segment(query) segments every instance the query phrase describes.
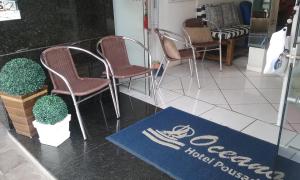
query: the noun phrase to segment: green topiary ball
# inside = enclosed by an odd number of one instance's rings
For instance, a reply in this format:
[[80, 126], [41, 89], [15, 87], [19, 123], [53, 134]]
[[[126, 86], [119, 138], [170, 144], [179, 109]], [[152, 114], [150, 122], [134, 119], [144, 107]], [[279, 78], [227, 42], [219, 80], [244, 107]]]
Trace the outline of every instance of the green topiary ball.
[[41, 66], [37, 63], [29, 59], [25, 58], [15, 58], [17, 59], [13, 59], [4, 65], [0, 73], [0, 91], [13, 96], [20, 96], [32, 93], [42, 88], [44, 84], [46, 77], [44, 72]]
[[43, 124], [49, 124], [53, 125], [58, 122], [63, 120], [67, 115], [68, 113], [67, 106], [63, 100], [60, 97], [51, 95], [46, 95], [48, 96], [44, 96], [37, 100], [33, 108], [33, 113], [37, 121]]

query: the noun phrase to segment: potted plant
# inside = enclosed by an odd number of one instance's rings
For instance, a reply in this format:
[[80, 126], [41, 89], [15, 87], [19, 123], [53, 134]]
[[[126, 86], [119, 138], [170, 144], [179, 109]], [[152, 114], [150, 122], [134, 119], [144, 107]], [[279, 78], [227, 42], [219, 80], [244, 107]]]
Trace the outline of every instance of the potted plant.
[[37, 63], [29, 59], [25, 58], [17, 58], [11, 60], [2, 67], [0, 74], [0, 88], [2, 101], [3, 101], [10, 118], [17, 133], [30, 137], [33, 137], [36, 133], [36, 129], [33, 127], [32, 122], [34, 119], [32, 112], [32, 108], [35, 102], [39, 97], [47, 94], [47, 88], [44, 84], [46, 77], [44, 72], [41, 66]]
[[33, 123], [34, 127], [38, 130], [39, 139], [41, 143], [57, 147], [67, 139], [70, 137], [69, 124], [70, 119], [71, 121], [71, 116], [72, 115], [68, 114], [67, 106], [63, 100], [59, 96], [49, 95], [48, 96], [44, 96], [37, 100], [33, 108], [33, 113], [36, 119]]

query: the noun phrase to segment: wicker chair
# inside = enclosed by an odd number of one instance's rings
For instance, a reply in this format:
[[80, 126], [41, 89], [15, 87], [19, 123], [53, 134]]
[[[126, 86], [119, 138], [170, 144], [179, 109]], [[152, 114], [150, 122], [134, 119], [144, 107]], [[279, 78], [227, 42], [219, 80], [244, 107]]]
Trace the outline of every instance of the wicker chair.
[[[161, 70], [163, 63], [166, 63], [163, 74], [162, 75], [157, 85], [158, 89], [163, 79], [168, 68], [170, 62], [175, 61], [189, 60], [189, 64], [191, 76], [193, 76], [193, 63], [197, 80], [198, 87], [200, 88], [200, 84], [196, 62], [196, 54], [195, 49], [192, 44], [190, 44], [186, 38], [176, 33], [172, 32], [168, 30], [160, 29], [157, 28], [153, 31], [158, 35], [164, 54], [163, 62], [161, 64], [156, 74], [156, 80], [159, 71]], [[181, 49], [177, 49], [175, 42], [180, 43], [186, 47], [187, 48]]]
[[204, 19], [201, 21], [197, 19], [193, 18], [191, 19], [187, 19], [183, 24], [183, 31], [190, 44], [191, 44], [196, 48], [196, 52], [199, 53], [203, 53], [202, 58], [202, 62], [204, 59], [207, 51], [219, 51], [219, 57], [220, 71], [222, 71], [222, 40], [220, 37], [219, 40], [214, 40], [212, 37], [210, 29], [205, 25], [204, 24]]
[[[107, 36], [98, 41], [96, 49], [99, 55], [103, 57], [111, 68], [113, 72], [109, 75], [114, 79], [118, 80], [125, 79], [129, 79], [129, 88], [130, 90], [131, 85], [131, 81], [143, 78], [151, 78], [152, 90], [154, 95], [154, 78], [153, 73], [151, 67], [151, 54], [149, 50], [140, 42], [136, 40], [123, 36]], [[148, 64], [145, 64], [145, 67], [141, 66], [133, 65], [130, 63], [128, 55], [126, 46], [126, 42], [135, 44], [142, 48], [144, 52], [148, 55], [149, 59]], [[128, 82], [128, 81], [119, 82], [117, 85], [123, 84]], [[117, 98], [117, 90], [115, 87], [115, 93]]]
[[[41, 57], [41, 63], [49, 72], [54, 88], [51, 93], [55, 94], [59, 94], [70, 95], [74, 104], [80, 127], [84, 140], [88, 139], [87, 138], [84, 126], [82, 120], [78, 105], [82, 102], [95, 96], [109, 89], [111, 94], [116, 114], [118, 121], [120, 116], [118, 104], [114, 94], [112, 84], [110, 80], [108, 74], [106, 78], [87, 78], [79, 77], [74, 64], [71, 54], [70, 50], [80, 51], [93, 57], [104, 64], [107, 72], [109, 69], [109, 67], [105, 61], [92, 53], [86, 50], [77, 47], [65, 46], [59, 46], [55, 47], [49, 48], [42, 52]], [[119, 124], [119, 122], [116, 123]]]

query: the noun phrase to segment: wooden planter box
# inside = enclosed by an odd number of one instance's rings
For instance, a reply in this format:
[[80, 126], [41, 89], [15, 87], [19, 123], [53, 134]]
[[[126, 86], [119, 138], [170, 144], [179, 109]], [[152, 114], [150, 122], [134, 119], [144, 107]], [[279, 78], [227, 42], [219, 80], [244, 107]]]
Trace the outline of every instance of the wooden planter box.
[[32, 122], [34, 118], [32, 111], [34, 105], [37, 99], [42, 96], [47, 95], [47, 87], [45, 87], [34, 93], [28, 95], [20, 96], [12, 96], [5, 94], [2, 93], [1, 96], [3, 102], [5, 106], [10, 118], [17, 133], [20, 134], [27, 136], [31, 138], [37, 133], [35, 128], [33, 126]]

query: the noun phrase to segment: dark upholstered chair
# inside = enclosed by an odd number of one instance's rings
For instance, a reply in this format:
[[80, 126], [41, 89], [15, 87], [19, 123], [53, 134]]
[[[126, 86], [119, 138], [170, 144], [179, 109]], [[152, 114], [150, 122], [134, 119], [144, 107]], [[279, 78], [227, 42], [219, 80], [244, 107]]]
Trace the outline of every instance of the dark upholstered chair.
[[[106, 59], [113, 72], [110, 73], [113, 79], [121, 80], [119, 79], [129, 79], [129, 88], [130, 90], [131, 81], [142, 78], [151, 78], [153, 92], [154, 90], [154, 78], [153, 73], [151, 67], [151, 54], [149, 50], [140, 42], [136, 40], [127, 37], [121, 36], [107, 36], [98, 41], [97, 46], [97, 52], [105, 59]], [[126, 46], [126, 42], [130, 42], [140, 46], [143, 50], [149, 57], [148, 64], [145, 65], [145, 67], [141, 66], [133, 65], [130, 62], [128, 55]], [[123, 81], [117, 85], [123, 84], [128, 82], [128, 81]], [[115, 93], [117, 98], [117, 91], [115, 87]]]
[[109, 70], [109, 66], [107, 65], [106, 61], [102, 59], [90, 52], [86, 50], [76, 47], [62, 46], [55, 47], [49, 48], [42, 52], [41, 57], [41, 62], [43, 65], [49, 72], [54, 88], [50, 93], [56, 94], [60, 94], [71, 95], [75, 108], [81, 130], [84, 140], [87, 139], [84, 126], [82, 120], [78, 105], [82, 102], [103, 92], [110, 89], [111, 96], [113, 101], [116, 114], [119, 120], [119, 109], [117, 101], [114, 94], [112, 84], [110, 80], [108, 74], [106, 78], [87, 78], [79, 77], [72, 58], [70, 50], [79, 51], [93, 57], [97, 60], [103, 63], [107, 71]]
[[[198, 86], [200, 89], [200, 84], [197, 70], [195, 49], [192, 44], [190, 44], [186, 38], [180, 35], [175, 33], [168, 30], [160, 29], [157, 28], [153, 31], [158, 35], [164, 54], [163, 63], [162, 61], [157, 73], [158, 71], [159, 72], [162, 67], [163, 64], [166, 63], [163, 74], [159, 81], [157, 85], [158, 89], [163, 79], [168, 68], [170, 62], [172, 61], [176, 61], [189, 60], [189, 64], [191, 76], [193, 76], [193, 64], [194, 66], [195, 72], [197, 80]], [[175, 42], [180, 43], [184, 46], [187, 48], [181, 49], [177, 49]], [[158, 72], [156, 75], [157, 78], [157, 76]]]
[[193, 19], [187, 19], [183, 24], [183, 31], [190, 44], [191, 44], [196, 48], [196, 52], [199, 53], [203, 53], [202, 58], [202, 62], [204, 59], [207, 51], [219, 51], [219, 56], [220, 72], [222, 69], [222, 40], [220, 37], [219, 40], [214, 40], [212, 37], [210, 29], [205, 24], [204, 26], [204, 22], [199, 20], [200, 19], [191, 18]]

